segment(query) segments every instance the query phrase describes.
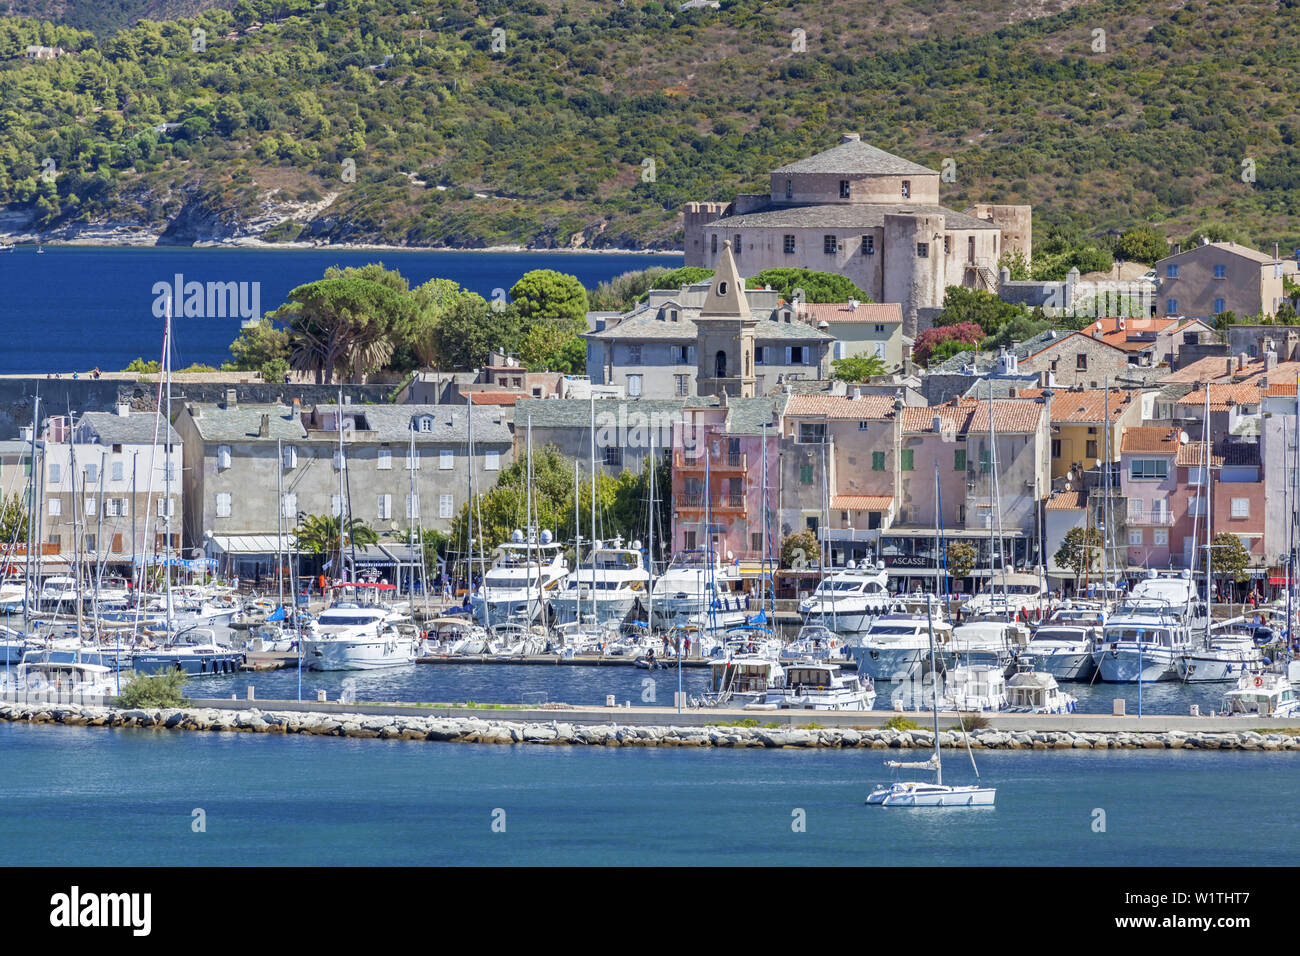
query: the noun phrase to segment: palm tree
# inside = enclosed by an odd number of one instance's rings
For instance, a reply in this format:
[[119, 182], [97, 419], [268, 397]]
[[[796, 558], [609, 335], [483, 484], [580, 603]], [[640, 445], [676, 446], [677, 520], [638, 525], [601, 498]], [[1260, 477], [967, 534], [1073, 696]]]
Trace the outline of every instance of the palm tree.
[[342, 523], [340, 518], [321, 515], [313, 515], [304, 517], [295, 532], [299, 549], [307, 553], [318, 554], [337, 554], [340, 548], [340, 524], [343, 528], [343, 547], [353, 546], [364, 547], [378, 542], [378, 533], [359, 519], [351, 519]]

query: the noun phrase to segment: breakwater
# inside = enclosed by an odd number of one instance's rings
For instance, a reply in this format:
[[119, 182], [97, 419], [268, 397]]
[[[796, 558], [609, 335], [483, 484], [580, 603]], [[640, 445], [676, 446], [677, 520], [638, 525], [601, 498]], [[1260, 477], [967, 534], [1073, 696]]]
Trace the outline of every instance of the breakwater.
[[[202, 707], [139, 709], [39, 704], [0, 704], [0, 721], [87, 727], [272, 734], [299, 734], [353, 738], [401, 739], [484, 744], [537, 744], [616, 747], [686, 747], [848, 749], [930, 749], [934, 744], [931, 730], [823, 726], [816, 724], [817, 712], [807, 712], [808, 724], [755, 726], [753, 720], [695, 725], [593, 724], [565, 720], [561, 710], [554, 719], [519, 721], [470, 716], [435, 716]], [[970, 731], [969, 747], [984, 750], [1169, 749], [1269, 751], [1300, 750], [1300, 730], [1169, 730], [1153, 731], [1003, 730], [983, 728]], [[960, 732], [939, 731], [940, 747], [959, 748], [967, 745]]]

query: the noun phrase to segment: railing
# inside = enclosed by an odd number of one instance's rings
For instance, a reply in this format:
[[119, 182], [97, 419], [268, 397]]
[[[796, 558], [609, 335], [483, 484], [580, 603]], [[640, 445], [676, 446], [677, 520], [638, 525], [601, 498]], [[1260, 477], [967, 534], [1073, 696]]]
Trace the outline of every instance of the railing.
[[1137, 526], [1153, 526], [1174, 525], [1174, 518], [1172, 512], [1167, 510], [1163, 511], [1153, 510], [1136, 510], [1129, 508], [1127, 515], [1127, 524]]

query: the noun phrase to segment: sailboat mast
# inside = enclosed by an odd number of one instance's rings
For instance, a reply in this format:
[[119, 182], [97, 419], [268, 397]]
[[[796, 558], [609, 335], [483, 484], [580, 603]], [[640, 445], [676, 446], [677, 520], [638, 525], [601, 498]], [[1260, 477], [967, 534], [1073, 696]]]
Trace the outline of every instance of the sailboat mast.
[[282, 554], [285, 526], [283, 483], [283, 456], [282, 439], [277, 439], [276, 475], [277, 493], [277, 542], [276, 546], [277, 566], [277, 573], [280, 607], [283, 608], [283, 567], [284, 561]]
[[1108, 550], [1110, 493], [1109, 489], [1110, 469], [1110, 454], [1109, 447], [1110, 437], [1109, 414], [1109, 377], [1105, 377], [1104, 411], [1103, 460], [1103, 481], [1102, 564], [1102, 601], [1105, 608], [1109, 584], [1108, 561]]
[[76, 456], [73, 438], [73, 416], [69, 407], [67, 423], [67, 433], [69, 453], [69, 468], [72, 492], [71, 501], [71, 513], [73, 530], [74, 566], [74, 591], [76, 606], [77, 635], [79, 640], [84, 636], [82, 578], [84, 554], [84, 541], [80, 534], [77, 518], [77, 505], [78, 501]]
[[1209, 647], [1212, 616], [1212, 520], [1213, 506], [1211, 497], [1212, 491], [1210, 432], [1209, 424], [1210, 406], [1210, 388], [1207, 382], [1205, 390], [1202, 454], [1204, 497], [1206, 517], [1206, 606], [1205, 643]]
[[[655, 486], [655, 445], [656, 429], [652, 428], [650, 432], [649, 457], [650, 472], [649, 477], [649, 511], [647, 561], [647, 634], [652, 636], [653, 616], [654, 556], [654, 528], [656, 515]], [[678, 658], [680, 684], [680, 652]]]
[[590, 505], [591, 537], [592, 543], [590, 553], [592, 568], [592, 584], [591, 591], [593, 624], [599, 624], [597, 599], [596, 564], [596, 557], [595, 542], [598, 538], [596, 523], [596, 478], [595, 455], [595, 410], [594, 390], [589, 395], [590, 420], [589, 424], [591, 500]]
[[934, 755], [936, 774], [936, 785], [942, 786], [942, 776], [941, 759], [939, 743], [938, 703], [937, 684], [938, 680], [937, 663], [935, 649], [933, 623], [933, 611], [931, 602], [926, 601], [927, 628], [929, 649], [931, 664], [931, 674], [933, 709], [933, 733]]
[[[336, 428], [338, 436], [338, 452], [339, 458], [338, 481], [338, 493], [339, 507], [338, 520], [339, 524], [338, 579], [341, 584], [346, 580], [345, 568], [344, 519], [344, 471], [345, 465], [343, 435], [343, 391], [340, 385], [338, 396], [338, 411], [336, 417]], [[417, 464], [413, 457], [408, 463], [408, 467], [413, 470]], [[414, 512], [415, 502], [412, 498], [409, 507], [412, 515]]]
[[40, 399], [38, 392], [34, 400], [32, 429], [30, 443], [30, 461], [28, 499], [27, 542], [25, 572], [25, 590], [23, 608], [23, 618], [24, 630], [30, 629], [31, 609], [38, 591], [34, 574], [35, 565], [33, 559], [34, 544], [39, 541], [36, 530], [38, 514], [37, 481], [43, 466], [37, 459], [36, 449]]
[[169, 296], [165, 313], [164, 354], [165, 407], [166, 411], [162, 429], [164, 445], [164, 562], [166, 629], [170, 633], [173, 625], [173, 602], [171, 586], [171, 517], [172, 513], [171, 494], [172, 473], [170, 431], [171, 414], [172, 320], [171, 301]]
[[[415, 599], [414, 595], [415, 579], [415, 521], [413, 517], [408, 523], [408, 543], [410, 566], [409, 593], [408, 593], [411, 617], [414, 621], [415, 609]], [[415, 424], [413, 419], [409, 424], [409, 453], [413, 461], [415, 454]], [[409, 472], [409, 484], [408, 493], [411, 501], [415, 502], [415, 472], [413, 468]], [[473, 465], [472, 459], [467, 459], [467, 467], [472, 469]]]
[[767, 484], [767, 423], [764, 422], [761, 432], [762, 436], [761, 463], [761, 498], [762, 502], [761, 521], [761, 531], [762, 551], [760, 564], [759, 597], [760, 610], [766, 610], [766, 586], [768, 542], [767, 534], [768, 529]]

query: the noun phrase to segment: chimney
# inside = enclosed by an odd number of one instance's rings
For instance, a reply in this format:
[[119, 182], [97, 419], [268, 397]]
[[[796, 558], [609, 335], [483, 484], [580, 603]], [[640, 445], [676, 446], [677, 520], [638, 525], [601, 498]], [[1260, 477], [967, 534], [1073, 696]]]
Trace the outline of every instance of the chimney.
[[1246, 353], [1238, 353], [1237, 358], [1237, 363], [1236, 367], [1239, 372], [1243, 367], [1246, 362], [1247, 358]]
[[269, 438], [270, 424], [270, 414], [262, 414], [260, 421], [258, 433], [258, 438]]
[[861, 138], [859, 133], [854, 132], [852, 133], [844, 133], [841, 137], [841, 144], [844, 144], [852, 142], [859, 142]]
[[130, 411], [130, 407], [129, 403], [119, 402], [116, 406], [116, 413], [118, 417], [123, 418], [129, 417]]
[[855, 385], [853, 388], [851, 398], [855, 400], [862, 398], [862, 390], [861, 385]]
[[1270, 349], [1265, 356], [1265, 371], [1271, 370], [1277, 366], [1278, 362], [1278, 356], [1275, 350]]
[[1230, 375], [1234, 372], [1233, 365], [1233, 358], [1229, 355], [1225, 360], [1226, 364], [1225, 369], [1225, 375]]
[[225, 389], [225, 399], [224, 408], [233, 410], [237, 408], [237, 395], [236, 390], [232, 388]]
[[941, 432], [942, 424], [942, 418], [938, 415], [934, 415], [932, 421], [932, 429], [936, 434]]

